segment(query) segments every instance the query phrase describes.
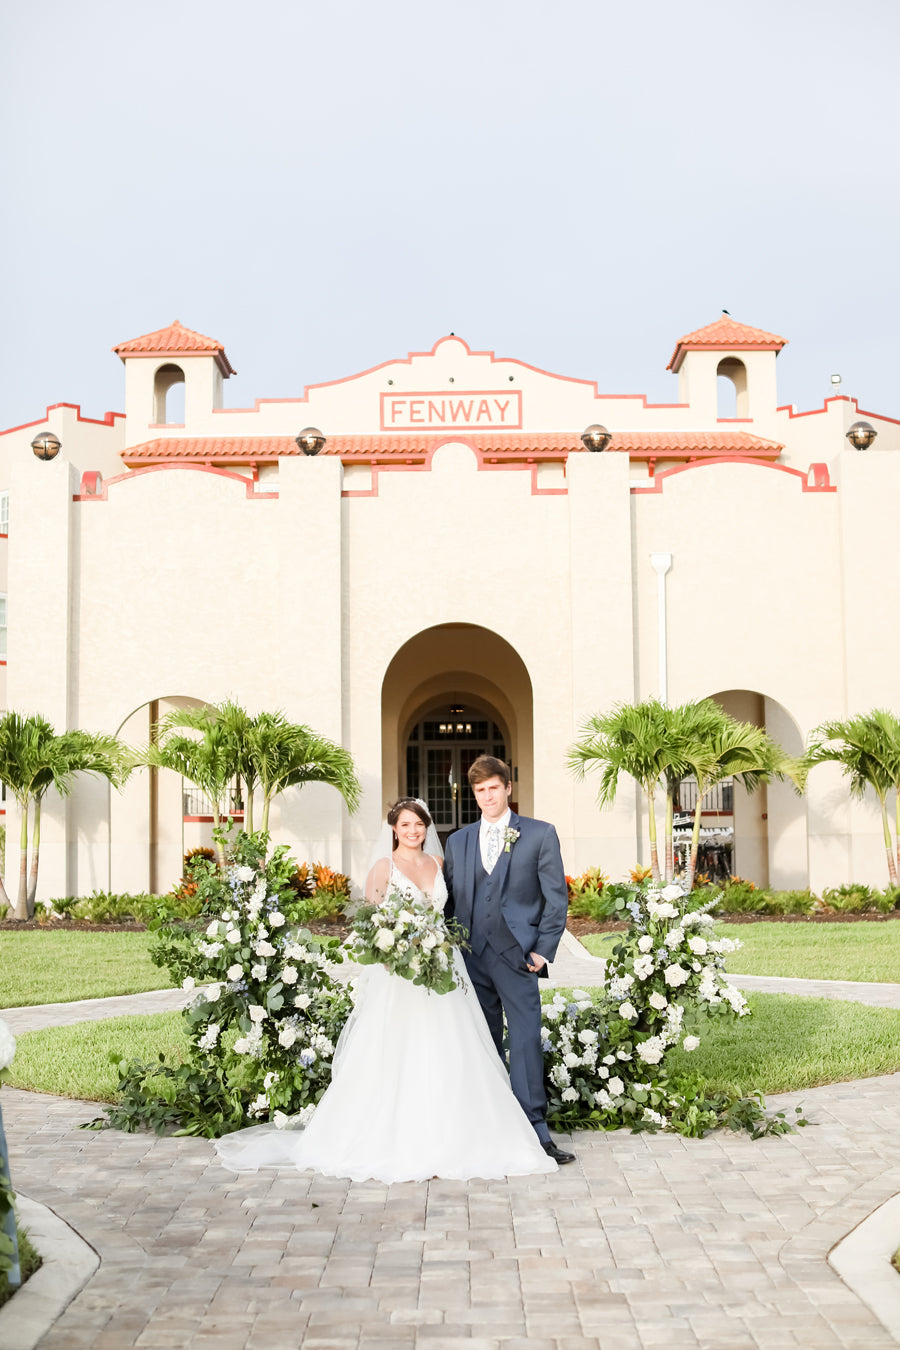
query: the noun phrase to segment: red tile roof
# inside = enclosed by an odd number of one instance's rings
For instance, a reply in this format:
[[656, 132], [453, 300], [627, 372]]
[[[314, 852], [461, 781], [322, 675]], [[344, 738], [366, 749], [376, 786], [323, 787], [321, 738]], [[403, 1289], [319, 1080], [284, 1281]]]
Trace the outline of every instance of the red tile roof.
[[[745, 431], [718, 429], [707, 431], [634, 431], [614, 432], [607, 452], [627, 453], [635, 459], [672, 460], [731, 456], [776, 459], [783, 448], [780, 444]], [[129, 468], [150, 462], [173, 461], [228, 465], [270, 463], [280, 458], [301, 454], [293, 436], [180, 438], [160, 438], [124, 450], [121, 455]], [[450, 437], [384, 434], [367, 436], [337, 435], [328, 437], [322, 453], [339, 456], [344, 463], [423, 463], [432, 448]], [[565, 461], [570, 452], [585, 452], [579, 433], [482, 433], [461, 435], [461, 439], [477, 445], [485, 459], [509, 462], [527, 462], [533, 460]]]
[[214, 353], [225, 378], [236, 373], [228, 360], [222, 343], [186, 328], [176, 319], [167, 327], [117, 345], [112, 349], [124, 361], [127, 356], [143, 356]]
[[720, 319], [679, 339], [667, 369], [678, 371], [687, 349], [714, 349], [730, 348], [780, 351], [788, 340], [777, 335], [736, 322], [728, 315], [723, 315]]

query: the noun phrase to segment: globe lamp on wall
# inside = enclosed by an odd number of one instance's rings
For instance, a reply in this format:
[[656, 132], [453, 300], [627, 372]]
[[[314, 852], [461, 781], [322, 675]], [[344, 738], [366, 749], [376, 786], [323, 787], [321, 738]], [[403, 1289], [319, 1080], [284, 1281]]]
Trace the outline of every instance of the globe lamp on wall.
[[611, 434], [603, 424], [592, 424], [585, 429], [580, 437], [586, 449], [593, 452], [600, 452], [606, 450], [612, 438]]
[[48, 431], [40, 433], [32, 440], [31, 445], [33, 452], [38, 459], [45, 461], [51, 461], [57, 456], [61, 448], [61, 440], [52, 432]]
[[870, 423], [861, 420], [852, 424], [846, 434], [846, 438], [853, 447], [860, 451], [866, 450], [871, 447], [878, 433]]
[[295, 439], [298, 446], [306, 456], [315, 456], [320, 452], [326, 443], [326, 438], [320, 430], [314, 427], [305, 427]]

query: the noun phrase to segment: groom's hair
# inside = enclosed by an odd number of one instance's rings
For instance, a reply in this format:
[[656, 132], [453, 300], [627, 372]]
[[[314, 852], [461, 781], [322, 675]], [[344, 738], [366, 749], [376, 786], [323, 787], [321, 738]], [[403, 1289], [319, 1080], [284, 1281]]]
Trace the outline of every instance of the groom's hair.
[[500, 778], [505, 786], [509, 786], [511, 782], [511, 776], [509, 766], [505, 761], [490, 755], [481, 755], [473, 762], [468, 771], [468, 783], [472, 788], [478, 783], [495, 776]]

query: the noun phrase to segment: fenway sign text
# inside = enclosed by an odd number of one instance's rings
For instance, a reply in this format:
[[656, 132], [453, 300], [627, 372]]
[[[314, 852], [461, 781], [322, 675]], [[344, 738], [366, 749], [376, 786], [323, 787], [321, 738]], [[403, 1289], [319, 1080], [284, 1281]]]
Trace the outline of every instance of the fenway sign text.
[[520, 429], [522, 425], [521, 390], [481, 391], [469, 392], [419, 392], [407, 394], [381, 393], [381, 430], [408, 431], [440, 431], [456, 429]]

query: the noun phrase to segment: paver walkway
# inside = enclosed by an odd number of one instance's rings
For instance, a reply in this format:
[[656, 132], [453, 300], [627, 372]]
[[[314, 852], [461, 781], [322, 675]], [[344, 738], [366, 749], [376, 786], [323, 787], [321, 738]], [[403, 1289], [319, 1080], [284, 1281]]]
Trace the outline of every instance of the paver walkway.
[[[101, 1267], [40, 1342], [41, 1350], [114, 1350], [196, 1346], [211, 1350], [368, 1350], [397, 1346], [433, 1350], [774, 1350], [797, 1346], [870, 1350], [897, 1344], [871, 1311], [826, 1264], [829, 1249], [900, 1188], [900, 1131], [896, 1130], [899, 1075], [830, 1086], [769, 1101], [779, 1109], [802, 1101], [811, 1126], [787, 1137], [758, 1141], [723, 1133], [696, 1142], [675, 1137], [577, 1133], [572, 1141], [578, 1162], [549, 1177], [466, 1183], [354, 1184], [289, 1171], [234, 1177], [215, 1162], [209, 1141], [79, 1130], [96, 1106], [3, 1088], [3, 1107], [15, 1184], [22, 1193], [50, 1207], [98, 1251]], [[563, 983], [587, 984], [598, 969], [573, 951], [555, 973]], [[62, 1005], [65, 1021], [77, 1021], [88, 1005]], [[22, 1009], [22, 1018], [37, 1019], [44, 1010]]]

